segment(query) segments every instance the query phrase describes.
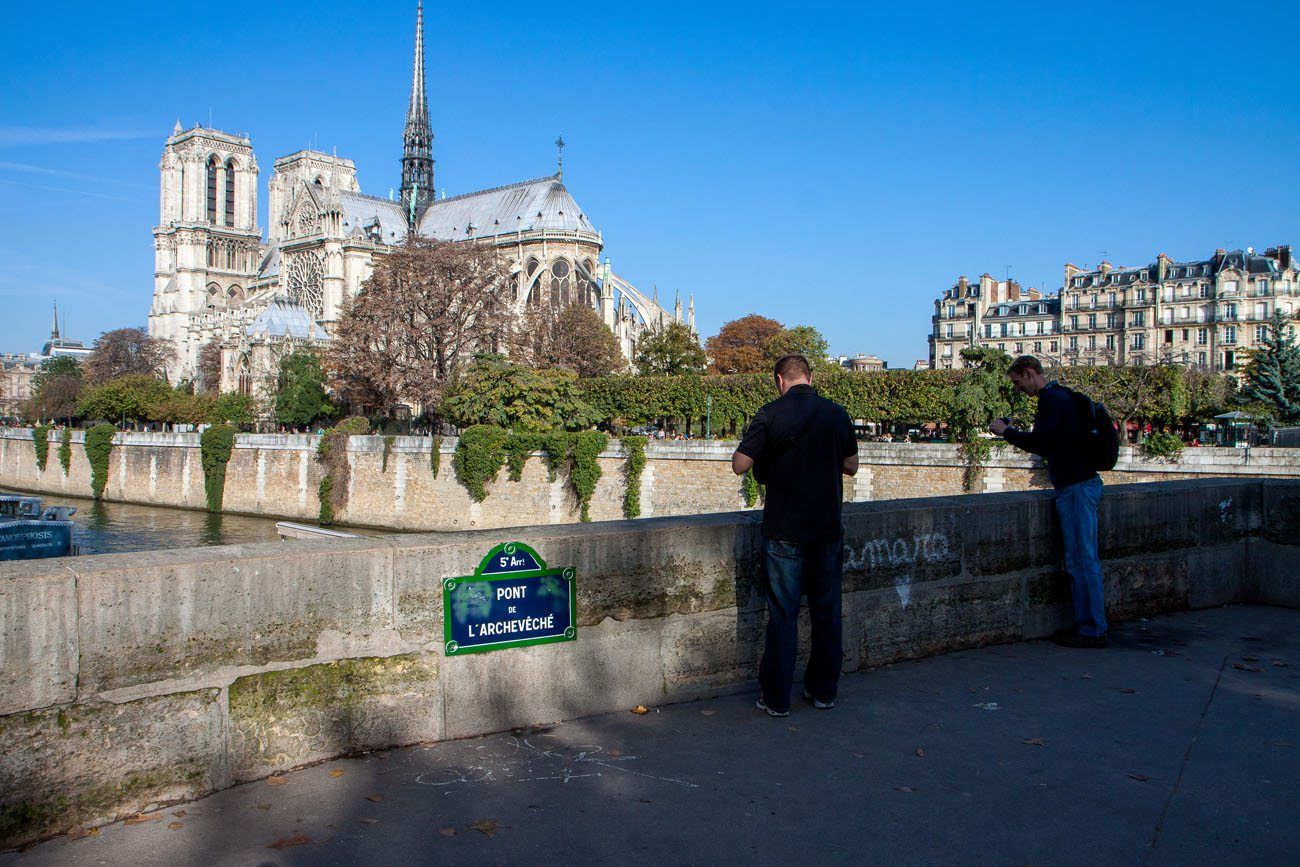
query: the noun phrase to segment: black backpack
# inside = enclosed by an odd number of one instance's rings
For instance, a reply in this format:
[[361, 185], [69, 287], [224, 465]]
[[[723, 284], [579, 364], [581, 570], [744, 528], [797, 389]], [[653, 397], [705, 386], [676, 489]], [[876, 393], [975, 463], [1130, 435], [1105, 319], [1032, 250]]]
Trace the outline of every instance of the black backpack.
[[1105, 407], [1084, 394], [1070, 389], [1076, 404], [1079, 420], [1079, 433], [1081, 447], [1089, 466], [1095, 471], [1109, 471], [1115, 467], [1119, 452], [1119, 438], [1115, 424]]

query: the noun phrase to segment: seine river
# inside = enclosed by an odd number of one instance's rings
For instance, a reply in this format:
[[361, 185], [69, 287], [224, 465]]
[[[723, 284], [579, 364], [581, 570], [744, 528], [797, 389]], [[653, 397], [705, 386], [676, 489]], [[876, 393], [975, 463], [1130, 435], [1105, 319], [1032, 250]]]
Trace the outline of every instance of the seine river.
[[[74, 539], [82, 554], [93, 554], [163, 550], [193, 547], [276, 541], [279, 537], [275, 527], [276, 519], [224, 514], [212, 514], [200, 511], [87, 500], [47, 494], [34, 494], [41, 497], [44, 505], [69, 505], [76, 506]], [[336, 528], [362, 535], [379, 535], [378, 531], [347, 528]]]

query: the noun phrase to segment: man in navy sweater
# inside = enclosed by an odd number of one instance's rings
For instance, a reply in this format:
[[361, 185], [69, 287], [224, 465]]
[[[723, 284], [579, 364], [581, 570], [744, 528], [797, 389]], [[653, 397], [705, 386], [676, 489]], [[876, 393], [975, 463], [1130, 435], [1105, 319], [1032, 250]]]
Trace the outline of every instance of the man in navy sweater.
[[1070, 577], [1074, 624], [1072, 628], [1058, 632], [1053, 639], [1060, 645], [1071, 647], [1100, 648], [1108, 644], [1102, 569], [1098, 551], [1098, 530], [1097, 511], [1103, 483], [1082, 449], [1082, 422], [1079, 405], [1074, 395], [1055, 381], [1046, 380], [1040, 361], [1032, 356], [1019, 356], [1011, 365], [1007, 375], [1020, 392], [1039, 399], [1032, 431], [1017, 430], [1000, 418], [991, 422], [990, 431], [1015, 446], [1045, 459], [1055, 492], [1055, 505], [1061, 522], [1066, 569]]

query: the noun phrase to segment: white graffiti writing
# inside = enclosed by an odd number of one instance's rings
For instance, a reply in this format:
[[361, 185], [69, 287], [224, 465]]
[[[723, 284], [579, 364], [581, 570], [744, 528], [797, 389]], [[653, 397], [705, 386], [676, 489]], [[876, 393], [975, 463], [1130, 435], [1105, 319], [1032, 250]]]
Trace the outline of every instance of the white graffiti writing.
[[951, 556], [950, 543], [945, 533], [938, 532], [914, 536], [910, 539], [900, 537], [892, 540], [883, 538], [868, 541], [856, 548], [846, 543], [844, 550], [844, 567], [851, 570], [876, 569], [887, 567], [895, 568], [905, 566], [939, 562]]

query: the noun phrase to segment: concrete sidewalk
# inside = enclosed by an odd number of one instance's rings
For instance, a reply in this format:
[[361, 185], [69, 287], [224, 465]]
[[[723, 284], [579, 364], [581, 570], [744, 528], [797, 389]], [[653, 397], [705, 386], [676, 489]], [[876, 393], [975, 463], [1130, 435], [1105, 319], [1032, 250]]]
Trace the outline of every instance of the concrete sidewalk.
[[78, 839], [62, 838], [0, 858], [0, 867], [63, 864], [333, 864], [785, 863], [810, 860], [858, 864], [1295, 864], [1300, 858], [1300, 610], [1237, 606], [1121, 624], [1110, 650], [1063, 650], [1043, 641], [986, 648], [845, 676], [837, 709], [818, 712], [799, 702], [788, 719], [771, 719], [753, 708], [753, 693], [558, 724], [549, 728], [397, 750], [317, 766], [158, 811], [133, 824], [117, 823]]

